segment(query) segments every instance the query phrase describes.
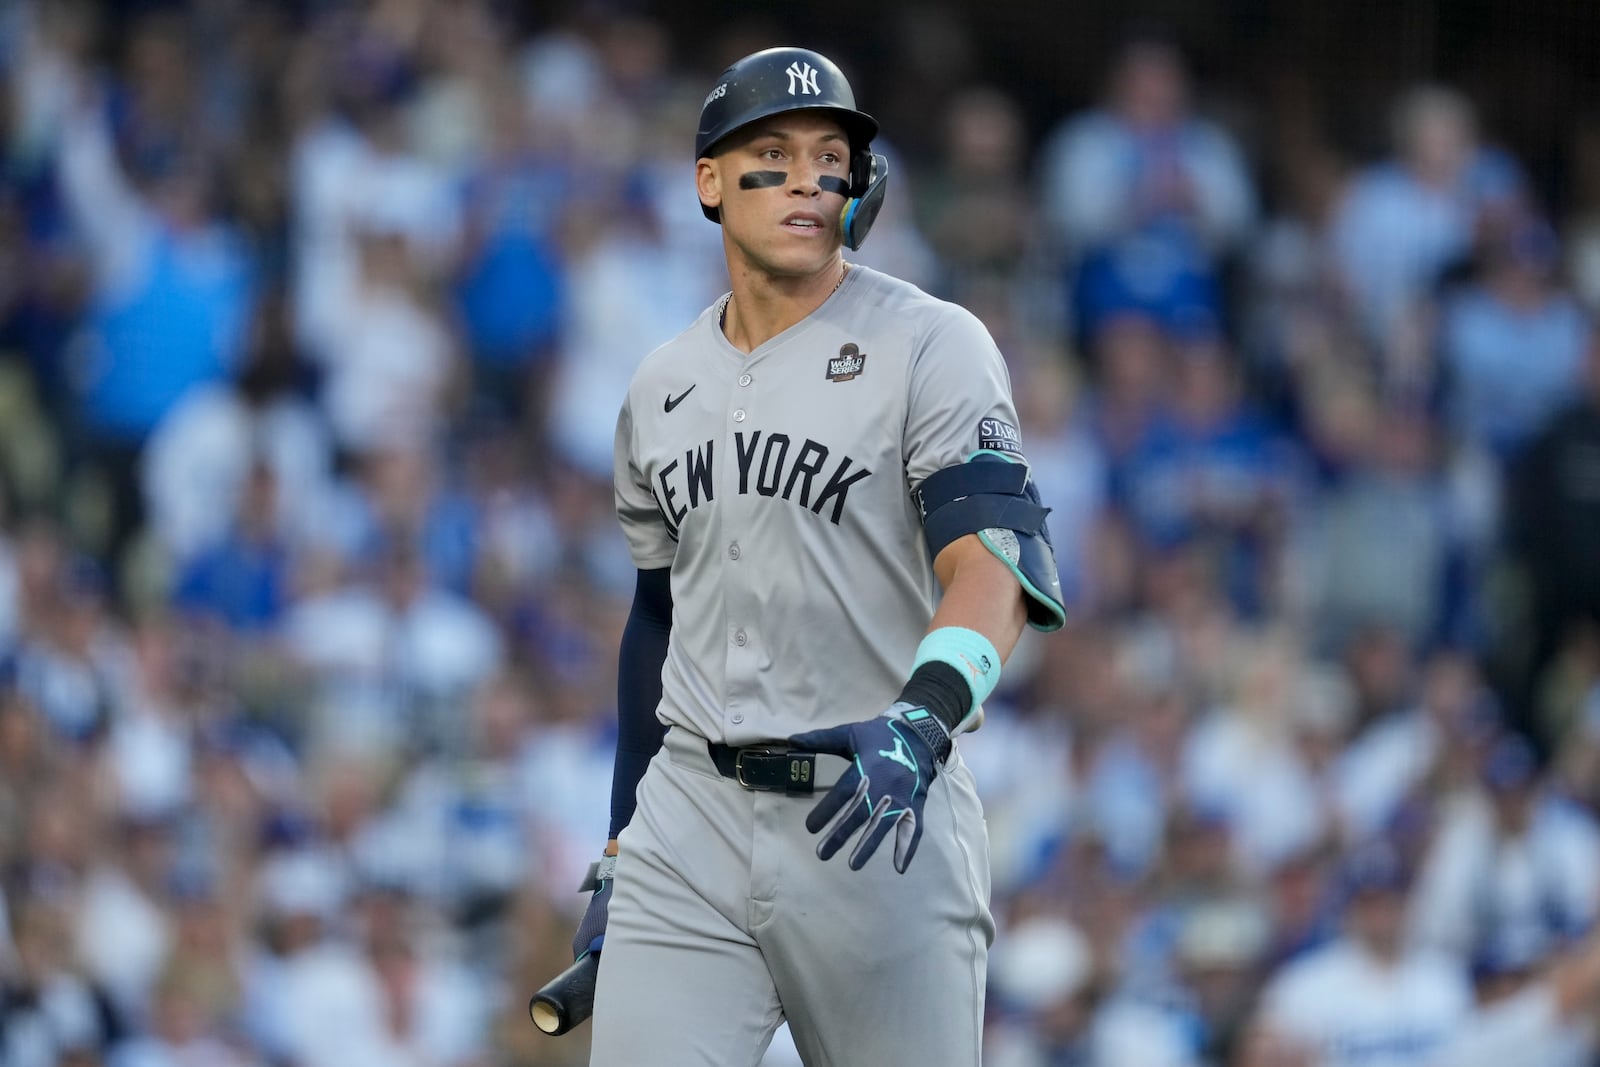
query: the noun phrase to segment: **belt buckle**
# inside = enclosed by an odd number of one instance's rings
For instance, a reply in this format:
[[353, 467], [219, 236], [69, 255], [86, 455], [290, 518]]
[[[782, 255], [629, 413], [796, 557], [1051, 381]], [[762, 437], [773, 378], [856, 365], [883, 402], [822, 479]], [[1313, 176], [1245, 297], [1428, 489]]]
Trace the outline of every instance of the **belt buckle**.
[[[815, 787], [815, 776], [816, 754], [786, 748], [756, 746], [737, 750], [734, 762], [734, 776], [736, 783], [747, 790], [781, 792], [792, 796], [812, 794]], [[780, 784], [772, 782], [753, 784], [745, 780], [743, 761], [747, 754], [760, 758], [788, 759], [787, 780]]]
[[769, 748], [759, 748], [748, 747], [738, 749], [735, 755], [734, 767], [736, 783], [747, 790], [755, 790], [757, 787], [745, 781], [743, 774], [743, 761], [746, 755], [753, 753], [759, 756], [769, 756], [777, 754], [777, 750]]

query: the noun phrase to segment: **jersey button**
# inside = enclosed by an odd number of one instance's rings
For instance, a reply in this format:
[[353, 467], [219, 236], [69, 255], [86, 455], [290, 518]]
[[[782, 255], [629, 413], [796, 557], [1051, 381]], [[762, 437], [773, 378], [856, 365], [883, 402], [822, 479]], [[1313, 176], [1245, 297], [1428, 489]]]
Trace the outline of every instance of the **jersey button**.
[[742, 408], [734, 412], [733, 416], [734, 422], [741, 422], [745, 421], [746, 413]]
[[746, 632], [741, 629], [734, 634], [734, 643], [738, 646], [742, 647], [746, 645], [748, 640]]
[[741, 553], [739, 543], [735, 542], [729, 545], [728, 554], [730, 559], [735, 560], [739, 560]]
[[731, 721], [736, 724], [740, 724], [744, 721], [744, 717], [742, 713], [736, 713], [731, 716]]
[[739, 386], [746, 387], [750, 385], [753, 380], [752, 376], [747, 373], [740, 375], [738, 382]]

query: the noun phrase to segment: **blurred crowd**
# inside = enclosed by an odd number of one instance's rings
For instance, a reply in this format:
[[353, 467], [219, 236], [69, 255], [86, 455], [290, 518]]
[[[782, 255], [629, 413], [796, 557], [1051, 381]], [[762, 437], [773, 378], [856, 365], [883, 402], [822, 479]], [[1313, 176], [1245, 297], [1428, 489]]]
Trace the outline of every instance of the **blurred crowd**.
[[[690, 178], [692, 133], [704, 88], [728, 60], [776, 41], [730, 30], [689, 56], [656, 20], [596, 5], [535, 24], [493, 0], [14, 2], [0, 8], [0, 1066], [20, 1067], [487, 1067], [585, 1063], [585, 1033], [546, 1039], [527, 1022], [526, 997], [567, 962], [583, 872], [605, 839], [614, 726], [614, 658], [633, 573], [610, 507], [611, 431], [632, 368], [726, 289], [719, 230], [700, 217]], [[981, 731], [961, 740], [988, 810], [999, 937], [990, 962], [988, 1062], [997, 1067], [1287, 1067], [1593, 1063], [1600, 991], [1600, 473], [1600, 134], [1575, 129], [1563, 203], [1551, 203], [1459, 90], [1429, 83], [1399, 91], [1376, 158], [1335, 145], [1308, 116], [1251, 140], [1206, 107], [1179, 40], [1147, 29], [1107, 51], [1101, 94], [1034, 130], [1024, 101], [973, 72], [903, 145], [886, 126], [894, 188], [859, 262], [898, 274], [979, 314], [1005, 353], [1073, 614], [1064, 634], [1024, 637]], [[877, 70], [857, 87], [897, 83], [919, 72]], [[779, 1040], [768, 1063], [798, 1063]]]

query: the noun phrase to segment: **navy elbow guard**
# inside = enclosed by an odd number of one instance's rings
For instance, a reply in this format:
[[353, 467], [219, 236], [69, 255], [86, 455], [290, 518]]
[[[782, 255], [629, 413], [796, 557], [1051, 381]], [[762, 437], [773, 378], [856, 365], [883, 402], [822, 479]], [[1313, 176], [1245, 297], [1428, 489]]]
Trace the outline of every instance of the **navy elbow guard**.
[[968, 534], [977, 534], [984, 545], [1014, 573], [1027, 596], [1028, 625], [1045, 632], [1061, 629], [1065, 622], [1065, 605], [1046, 521], [1050, 509], [1042, 505], [1027, 464], [997, 452], [979, 451], [967, 462], [947, 467], [927, 477], [913, 495], [924, 522], [924, 536], [933, 557], [953, 541]]

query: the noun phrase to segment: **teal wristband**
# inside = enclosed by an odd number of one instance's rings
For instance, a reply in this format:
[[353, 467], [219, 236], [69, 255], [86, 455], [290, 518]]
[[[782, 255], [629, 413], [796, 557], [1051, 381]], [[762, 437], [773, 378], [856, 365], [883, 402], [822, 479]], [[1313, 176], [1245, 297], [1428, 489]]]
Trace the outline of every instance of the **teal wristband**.
[[966, 680], [971, 692], [971, 703], [956, 732], [973, 727], [981, 713], [982, 702], [991, 694], [998, 683], [1001, 672], [1001, 658], [995, 647], [983, 634], [971, 629], [953, 626], [937, 628], [925, 636], [918, 648], [912, 668], [913, 672], [924, 663], [937, 661], [950, 665]]

